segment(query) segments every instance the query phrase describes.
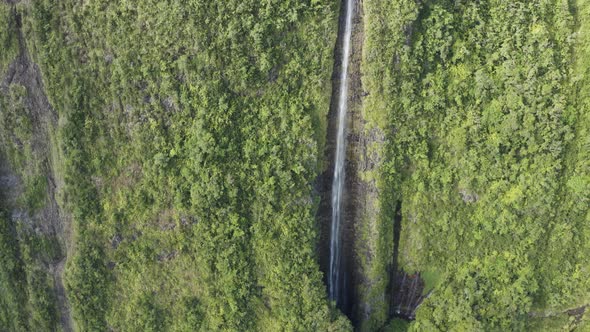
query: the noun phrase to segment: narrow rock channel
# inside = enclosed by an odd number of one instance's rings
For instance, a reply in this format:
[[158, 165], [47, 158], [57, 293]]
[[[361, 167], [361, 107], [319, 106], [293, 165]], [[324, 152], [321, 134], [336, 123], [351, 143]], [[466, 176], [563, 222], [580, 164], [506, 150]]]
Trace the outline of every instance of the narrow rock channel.
[[341, 248], [342, 244], [341, 227], [344, 189], [345, 179], [345, 170], [346, 136], [348, 101], [348, 72], [350, 56], [352, 23], [353, 10], [352, 6], [353, 0], [346, 0], [345, 7], [344, 34], [342, 40], [342, 51], [338, 105], [336, 147], [336, 152], [334, 164], [334, 173], [332, 181], [332, 190], [331, 194], [332, 212], [330, 238], [329, 278], [328, 283], [330, 299], [336, 301], [337, 305], [343, 304], [342, 293], [346, 291], [342, 282], [346, 279], [341, 270], [342, 252]]
[[[419, 274], [409, 274], [399, 269], [396, 262], [397, 250], [393, 252], [394, 260], [388, 268], [388, 275], [383, 274], [375, 275], [373, 258], [378, 248], [379, 230], [377, 225], [380, 214], [377, 185], [374, 179], [367, 175], [378, 171], [380, 156], [376, 148], [383, 144], [384, 136], [381, 131], [368, 123], [363, 104], [363, 98], [367, 95], [362, 85], [362, 67], [364, 32], [364, 17], [362, 1], [354, 0], [344, 0], [341, 9], [338, 37], [334, 53], [333, 87], [331, 108], [328, 121], [328, 134], [325, 155], [327, 167], [319, 180], [321, 200], [318, 218], [321, 226], [320, 263], [324, 272], [329, 297], [343, 313], [349, 317], [355, 326], [360, 327], [374, 314], [376, 302], [388, 302], [388, 316], [412, 320], [417, 307], [424, 297], [423, 292], [424, 283]], [[388, 278], [387, 287], [376, 293], [374, 287], [382, 282], [374, 278]], [[399, 230], [401, 220], [397, 220], [396, 226]], [[400, 241], [392, 238], [394, 246]]]
[[319, 179], [319, 189], [321, 197], [318, 219], [321, 226], [321, 240], [319, 246], [321, 267], [324, 273], [330, 299], [334, 301], [339, 309], [355, 323], [358, 303], [356, 285], [360, 274], [358, 270], [355, 248], [357, 213], [360, 198], [365, 198], [366, 188], [361, 188], [358, 178], [358, 169], [364, 167], [359, 160], [366, 151], [365, 147], [360, 148], [366, 141], [360, 126], [362, 90], [360, 71], [360, 65], [362, 46], [362, 4], [356, 0], [344, 0], [341, 7], [339, 32], [334, 52], [333, 86], [331, 107], [328, 121], [327, 142], [325, 154], [326, 168]]

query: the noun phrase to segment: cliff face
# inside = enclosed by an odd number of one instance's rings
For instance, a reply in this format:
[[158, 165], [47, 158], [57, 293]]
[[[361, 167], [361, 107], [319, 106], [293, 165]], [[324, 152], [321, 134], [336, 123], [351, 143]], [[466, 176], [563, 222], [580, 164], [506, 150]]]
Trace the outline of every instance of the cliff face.
[[383, 140], [383, 136], [380, 130], [369, 125], [363, 102], [365, 94], [363, 87], [361, 66], [363, 50], [364, 32], [364, 14], [362, 4], [359, 0], [358, 4], [353, 36], [353, 52], [351, 60], [350, 113], [348, 141], [349, 145], [348, 155], [347, 180], [348, 196], [347, 213], [352, 221], [349, 229], [353, 251], [354, 269], [352, 270], [354, 283], [353, 287], [355, 296], [354, 313], [354, 319], [358, 325], [365, 326], [367, 321], [385, 303], [385, 292], [381, 288], [384, 276], [374, 274], [374, 265], [378, 250], [378, 241], [381, 231], [377, 228], [379, 211], [377, 184], [374, 176], [380, 161], [378, 149]]
[[[580, 277], [588, 268], [587, 240], [588, 192], [586, 153], [580, 153], [579, 147], [587, 146], [587, 127], [586, 60], [571, 61], [582, 53], [587, 57], [587, 35], [583, 28], [588, 18], [587, 12], [575, 2], [506, 2], [382, 1], [364, 0], [367, 17], [363, 77], [364, 88], [371, 94], [363, 100], [368, 111], [380, 113], [386, 139], [378, 184], [381, 213], [392, 220], [378, 220], [377, 224], [393, 226], [396, 214], [400, 216], [401, 231], [397, 230], [400, 267], [411, 273], [420, 270], [426, 291], [434, 290], [416, 312], [415, 329], [428, 330], [462, 328], [466, 330], [537, 330], [542, 323], [530, 318], [530, 312], [542, 308], [548, 312], [574, 312], [588, 301], [588, 279]], [[408, 276], [391, 274], [399, 285], [390, 287], [401, 295], [392, 299], [394, 312], [411, 307], [421, 282]], [[378, 246], [377, 257], [384, 257], [390, 246]], [[388, 244], [390, 232], [380, 234]]]
[[[379, 225], [380, 205], [378, 199], [376, 176], [377, 169], [380, 162], [379, 147], [383, 142], [383, 135], [379, 129], [369, 124], [362, 100], [366, 95], [363, 88], [361, 67], [363, 52], [364, 30], [364, 14], [362, 1], [356, 1], [353, 25], [351, 59], [349, 66], [349, 92], [347, 120], [347, 133], [346, 178], [342, 226], [342, 253], [345, 288], [344, 300], [340, 308], [357, 326], [369, 326], [365, 323], [376, 314], [387, 320], [387, 305], [388, 298], [386, 294], [387, 282], [386, 266], [377, 263], [375, 259], [378, 254], [380, 232]], [[321, 267], [326, 276], [328, 273], [331, 214], [331, 184], [333, 179], [335, 140], [337, 125], [338, 92], [341, 59], [339, 47], [335, 47], [335, 64], [333, 78], [333, 97], [328, 122], [325, 157], [326, 168], [318, 181], [321, 200], [318, 217], [321, 228], [321, 237], [319, 246]], [[341, 32], [336, 45], [341, 44]]]
[[[105, 2], [0, 0], [0, 331], [102, 330], [237, 330], [241, 331], [310, 330], [348, 330], [350, 324], [327, 300], [320, 269], [329, 274], [331, 198], [340, 75], [341, 39], [335, 44], [338, 1], [173, 1]], [[361, 331], [385, 330], [392, 317], [414, 320], [414, 329], [540, 330], [552, 322], [568, 330], [589, 325], [590, 199], [590, 62], [590, 7], [582, 0], [492, 2], [396, 0], [356, 0], [348, 90], [346, 177], [342, 231], [344, 296], [338, 306]], [[321, 199], [316, 218], [312, 190], [317, 164], [326, 165], [316, 183]], [[395, 320], [389, 329], [406, 323]]]

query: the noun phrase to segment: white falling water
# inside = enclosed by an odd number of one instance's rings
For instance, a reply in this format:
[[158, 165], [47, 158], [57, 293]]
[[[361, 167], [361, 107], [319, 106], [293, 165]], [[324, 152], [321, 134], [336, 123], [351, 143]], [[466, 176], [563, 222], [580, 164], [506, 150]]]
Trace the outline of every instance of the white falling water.
[[329, 269], [329, 297], [333, 300], [339, 301], [341, 281], [340, 280], [341, 273], [340, 269], [341, 265], [341, 219], [342, 201], [345, 179], [345, 174], [344, 169], [346, 149], [346, 136], [345, 136], [348, 95], [348, 70], [350, 54], [351, 35], [352, 25], [353, 0], [346, 0], [346, 12], [345, 31], [343, 36], [342, 51], [342, 63], [341, 68], [338, 107], [338, 125], [336, 141], [336, 151], [333, 182], [332, 187], [332, 212]]

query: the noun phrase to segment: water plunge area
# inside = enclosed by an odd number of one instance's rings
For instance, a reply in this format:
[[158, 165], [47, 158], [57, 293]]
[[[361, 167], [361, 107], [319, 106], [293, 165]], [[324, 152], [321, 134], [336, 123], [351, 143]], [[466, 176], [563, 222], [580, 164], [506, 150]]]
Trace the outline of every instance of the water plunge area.
[[330, 234], [330, 247], [328, 279], [329, 298], [335, 301], [338, 307], [344, 309], [347, 301], [344, 294], [347, 292], [346, 287], [346, 275], [342, 260], [342, 237], [343, 201], [345, 186], [346, 133], [348, 102], [348, 70], [350, 59], [353, 10], [353, 0], [345, 0], [344, 5], [344, 32], [341, 39], [342, 46], [341, 53], [341, 63], [337, 119], [336, 147], [332, 182], [331, 199], [332, 210]]
[[[362, 86], [360, 65], [362, 60], [363, 36], [364, 32], [362, 7], [357, 0], [343, 0], [340, 10], [339, 31], [334, 51], [334, 64], [332, 94], [328, 125], [326, 152], [326, 160], [329, 165], [318, 179], [317, 189], [321, 196], [318, 217], [321, 226], [320, 241], [318, 247], [321, 267], [324, 272], [329, 297], [343, 314], [349, 317], [354, 326], [359, 326], [367, 317], [371, 304], [364, 301], [360, 293], [362, 288], [368, 286], [368, 281], [358, 261], [356, 247], [364, 248], [363, 244], [356, 243], [357, 232], [379, 216], [372, 205], [378, 195], [374, 184], [365, 182], [359, 177], [359, 173], [373, 169], [378, 161], [368, 151], [369, 145], [382, 143], [383, 139], [380, 133], [372, 131], [365, 131], [365, 120], [362, 115], [362, 98], [366, 95]], [[414, 319], [416, 309], [428, 294], [424, 294], [424, 282], [419, 273], [405, 272], [398, 265], [397, 259], [401, 228], [401, 200], [395, 208], [393, 249], [393, 258], [388, 268], [388, 285], [384, 295], [389, 307], [389, 316], [410, 320]]]
[[[379, 216], [373, 205], [378, 194], [374, 184], [366, 182], [359, 177], [360, 173], [374, 169], [378, 158], [371, 155], [367, 148], [372, 144], [379, 144], [384, 141], [380, 133], [365, 129], [366, 122], [362, 114], [362, 99], [366, 95], [362, 86], [360, 64], [361, 66], [364, 33], [363, 18], [363, 9], [357, 0], [343, 0], [340, 12], [338, 37], [334, 50], [334, 69], [332, 77], [332, 97], [328, 121], [327, 142], [325, 159], [328, 165], [318, 180], [316, 187], [321, 196], [317, 217], [321, 227], [318, 247], [321, 267], [323, 271], [329, 297], [343, 314], [349, 317], [354, 326], [359, 326], [366, 319], [372, 304], [365, 301], [360, 292], [371, 285], [359, 263], [358, 250], [364, 255], [365, 245], [357, 242], [357, 233], [366, 227]], [[414, 318], [416, 309], [423, 299], [424, 282], [418, 273], [407, 273], [398, 266], [397, 258], [401, 227], [401, 202], [398, 202], [395, 215], [393, 247], [394, 255], [387, 272], [389, 281], [384, 295], [389, 307], [389, 316], [410, 320]]]
[[390, 297], [390, 317], [395, 317], [410, 321], [415, 319], [416, 311], [422, 302], [430, 294], [424, 292], [425, 282], [421, 277], [420, 273], [408, 273], [399, 267], [398, 257], [399, 253], [399, 245], [402, 223], [402, 202], [398, 201], [396, 206], [396, 210], [394, 218], [394, 225], [393, 258], [390, 271], [390, 279], [388, 292]]

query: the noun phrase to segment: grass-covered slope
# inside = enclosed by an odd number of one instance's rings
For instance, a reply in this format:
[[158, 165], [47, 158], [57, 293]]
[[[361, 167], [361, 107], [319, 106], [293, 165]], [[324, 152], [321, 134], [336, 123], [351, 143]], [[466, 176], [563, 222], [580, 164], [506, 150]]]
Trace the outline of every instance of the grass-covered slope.
[[319, 169], [331, 88], [332, 54], [336, 36], [338, 3], [334, 1], [191, 1], [91, 2], [43, 0], [16, 4], [29, 53], [42, 71], [45, 90], [60, 122], [55, 134], [65, 183], [66, 210], [72, 213], [73, 233], [66, 271], [66, 285], [76, 327], [83, 331], [123, 330], [132, 331], [292, 330], [297, 331], [346, 329], [349, 323], [332, 310], [327, 300], [315, 254], [316, 230], [312, 184]]
[[54, 185], [50, 184], [48, 151], [50, 144], [45, 120], [50, 116], [43, 99], [43, 90], [33, 88], [39, 84], [35, 69], [28, 60], [19, 35], [19, 20], [15, 7], [0, 2], [0, 44], [2, 48], [0, 55], [0, 331], [48, 331], [57, 330], [61, 316], [58, 309], [56, 268], [63, 257], [62, 247], [56, 233], [59, 211], [53, 199]]
[[[406, 271], [423, 271], [437, 275], [438, 285], [418, 311], [413, 330], [523, 330], [532, 312], [560, 312], [589, 303], [589, 205], [590, 187], [587, 80], [587, 25], [589, 21], [587, 5], [564, 1], [398, 1], [366, 1], [367, 25], [364, 71], [368, 96], [365, 106], [387, 134], [382, 171], [383, 229], [393, 228], [393, 209], [387, 207], [401, 200], [403, 217], [399, 260]], [[390, 252], [382, 254], [383, 260], [391, 260]]]
[[0, 46], [2, 50], [0, 53], [0, 75], [4, 75], [5, 72], [8, 66], [14, 59], [18, 53], [17, 39], [16, 28], [16, 24], [12, 7], [4, 3], [0, 3]]

